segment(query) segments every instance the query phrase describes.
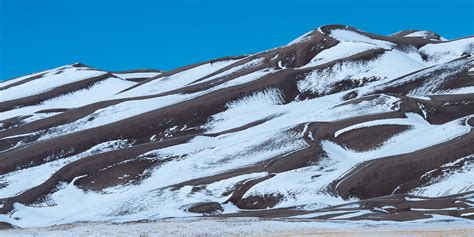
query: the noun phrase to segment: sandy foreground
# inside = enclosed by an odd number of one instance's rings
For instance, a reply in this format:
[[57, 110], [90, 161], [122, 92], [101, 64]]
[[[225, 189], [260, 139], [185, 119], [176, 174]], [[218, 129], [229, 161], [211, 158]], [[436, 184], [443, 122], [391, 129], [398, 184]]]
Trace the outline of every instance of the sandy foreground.
[[0, 236], [118, 236], [234, 236], [365, 236], [474, 236], [474, 221], [463, 221], [407, 222], [403, 223], [395, 222], [340, 222], [281, 219], [231, 218], [222, 219], [214, 218], [188, 218], [186, 219], [173, 219], [145, 222], [121, 223], [99, 222], [85, 222], [45, 227], [18, 229], [0, 230]]

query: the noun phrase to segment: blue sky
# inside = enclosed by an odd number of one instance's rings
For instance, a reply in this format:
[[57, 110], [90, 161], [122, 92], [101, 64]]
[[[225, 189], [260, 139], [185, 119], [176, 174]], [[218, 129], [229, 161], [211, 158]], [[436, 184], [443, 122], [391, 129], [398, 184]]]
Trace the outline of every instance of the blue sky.
[[325, 24], [347, 24], [372, 33], [388, 34], [405, 29], [425, 29], [434, 31], [450, 39], [474, 34], [474, 0], [418, 0], [360, 0], [356, 1], [342, 0], [311, 1], [307, 0], [241, 0], [237, 1], [197, 0], [171, 0], [167, 1], [131, 0], [0, 0], [0, 80], [7, 79], [75, 62], [81, 62], [91, 66], [107, 70], [122, 70], [140, 68], [153, 68], [167, 70], [193, 63], [219, 57], [257, 52], [284, 44], [304, 33]]

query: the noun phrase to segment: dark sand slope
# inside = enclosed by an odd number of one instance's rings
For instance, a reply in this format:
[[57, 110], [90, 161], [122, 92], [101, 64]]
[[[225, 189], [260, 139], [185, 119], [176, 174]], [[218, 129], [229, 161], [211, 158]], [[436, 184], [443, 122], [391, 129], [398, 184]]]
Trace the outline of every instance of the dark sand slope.
[[371, 34], [348, 26], [328, 25], [303, 35], [287, 45], [250, 55], [226, 57], [186, 66], [166, 72], [150, 69], [107, 72], [78, 63], [57, 68], [0, 83], [0, 228], [45, 226], [86, 221], [123, 221], [154, 220], [171, 217], [211, 216], [220, 218], [241, 217], [286, 218], [333, 221], [426, 221], [444, 219], [468, 221], [474, 218], [474, 117], [474, 37], [448, 41], [433, 32], [409, 30], [389, 36]]

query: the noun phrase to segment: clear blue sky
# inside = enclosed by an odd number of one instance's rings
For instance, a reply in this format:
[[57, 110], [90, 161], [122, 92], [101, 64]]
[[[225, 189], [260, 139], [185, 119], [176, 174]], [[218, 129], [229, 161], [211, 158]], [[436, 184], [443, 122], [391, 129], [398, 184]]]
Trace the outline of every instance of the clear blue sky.
[[347, 24], [372, 33], [388, 34], [405, 29], [425, 29], [434, 31], [450, 39], [474, 34], [474, 0], [386, 0], [330, 0], [322, 1], [298, 0], [276, 1], [254, 0], [227, 1], [207, 0], [171, 0], [167, 1], [131, 0], [0, 0], [0, 80], [6, 79], [75, 62], [81, 62], [91, 66], [107, 70], [122, 70], [138, 68], [153, 68], [167, 70], [192, 63], [229, 55], [237, 55], [256, 52], [285, 44], [300, 35], [321, 25], [330, 24]]

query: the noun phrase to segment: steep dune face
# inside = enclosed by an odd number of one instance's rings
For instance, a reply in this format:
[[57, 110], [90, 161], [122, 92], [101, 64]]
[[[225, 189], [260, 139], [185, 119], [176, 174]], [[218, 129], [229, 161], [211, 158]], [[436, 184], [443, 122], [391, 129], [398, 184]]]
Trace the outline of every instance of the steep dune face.
[[280, 217], [361, 220], [407, 220], [426, 219], [439, 214], [473, 219], [474, 187], [469, 177], [473, 176], [474, 137], [471, 129], [474, 124], [474, 37], [448, 41], [433, 32], [408, 31], [389, 36], [374, 35], [348, 26], [330, 25], [318, 28], [281, 47], [250, 55], [222, 58], [183, 67], [168, 72], [146, 69], [117, 72], [108, 72], [80, 64], [69, 65], [0, 83], [0, 222], [19, 227], [41, 226], [82, 221], [126, 221], [202, 215]]

